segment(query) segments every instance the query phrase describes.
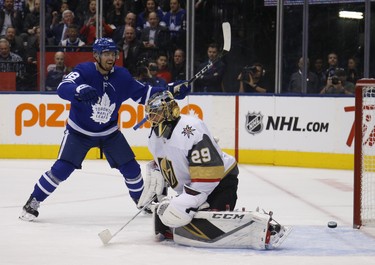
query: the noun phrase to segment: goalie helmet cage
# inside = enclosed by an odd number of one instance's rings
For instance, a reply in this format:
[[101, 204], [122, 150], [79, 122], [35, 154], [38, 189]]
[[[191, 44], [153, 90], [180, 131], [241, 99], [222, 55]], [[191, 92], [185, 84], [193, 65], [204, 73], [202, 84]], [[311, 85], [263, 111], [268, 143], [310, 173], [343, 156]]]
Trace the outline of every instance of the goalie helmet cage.
[[354, 190], [353, 213], [353, 227], [358, 229], [362, 226], [375, 226], [375, 79], [361, 79], [356, 83], [355, 98], [355, 130], [354, 153]]

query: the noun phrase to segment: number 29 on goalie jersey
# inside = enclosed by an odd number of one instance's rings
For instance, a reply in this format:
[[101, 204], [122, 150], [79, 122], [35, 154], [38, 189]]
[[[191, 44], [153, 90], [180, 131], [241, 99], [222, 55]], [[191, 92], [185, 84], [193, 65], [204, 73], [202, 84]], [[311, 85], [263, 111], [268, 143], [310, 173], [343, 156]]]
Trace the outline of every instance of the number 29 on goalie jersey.
[[149, 139], [149, 149], [158, 164], [164, 177], [171, 187], [178, 193], [182, 193], [184, 184], [197, 191], [202, 191], [208, 194], [211, 193], [221, 180], [236, 164], [235, 159], [222, 151], [213, 138], [203, 121], [193, 116], [181, 115], [180, 119], [175, 127], [170, 139], [158, 138], [153, 132]]

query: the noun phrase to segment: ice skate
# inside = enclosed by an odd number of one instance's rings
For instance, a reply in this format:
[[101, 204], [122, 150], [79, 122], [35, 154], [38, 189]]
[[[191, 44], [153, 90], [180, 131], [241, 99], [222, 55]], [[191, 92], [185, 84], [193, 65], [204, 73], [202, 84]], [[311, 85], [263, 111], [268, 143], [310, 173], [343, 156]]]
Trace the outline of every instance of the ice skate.
[[284, 241], [290, 233], [292, 231], [292, 227], [283, 226], [277, 223], [275, 224], [271, 223], [272, 219], [269, 224], [267, 235], [266, 246], [265, 244], [266, 249], [274, 249], [279, 247]]
[[31, 221], [35, 220], [38, 216], [39, 214], [38, 210], [40, 202], [37, 201], [34, 197], [30, 196], [30, 197], [24, 206], [21, 214], [19, 217], [21, 220], [27, 221]]

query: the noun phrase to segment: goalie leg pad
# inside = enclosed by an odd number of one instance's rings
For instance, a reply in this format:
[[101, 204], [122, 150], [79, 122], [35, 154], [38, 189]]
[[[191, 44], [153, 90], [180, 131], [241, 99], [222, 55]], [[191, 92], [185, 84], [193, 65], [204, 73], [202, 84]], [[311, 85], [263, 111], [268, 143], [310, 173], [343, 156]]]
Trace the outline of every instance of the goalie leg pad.
[[231, 211], [233, 212], [198, 211], [191, 223], [185, 226], [176, 228], [174, 230], [174, 241], [179, 244], [197, 247], [222, 248], [241, 248], [266, 249], [266, 244], [268, 228], [270, 219], [269, 215], [257, 212], [243, 212]]
[[171, 231], [170, 227], [167, 226], [163, 224], [156, 212], [153, 212], [154, 225], [155, 239], [157, 241], [162, 241], [166, 239], [173, 239], [173, 234]]

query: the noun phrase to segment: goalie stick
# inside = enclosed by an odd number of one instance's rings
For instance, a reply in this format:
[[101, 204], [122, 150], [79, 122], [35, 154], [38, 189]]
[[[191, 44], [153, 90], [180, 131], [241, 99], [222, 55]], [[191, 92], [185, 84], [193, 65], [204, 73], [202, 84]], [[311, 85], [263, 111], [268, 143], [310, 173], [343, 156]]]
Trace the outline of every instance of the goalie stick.
[[106, 229], [99, 233], [98, 235], [104, 245], [106, 245], [120, 232], [133, 220], [148, 206], [155, 200], [156, 196], [155, 194], [143, 207], [142, 209], [141, 209], [129, 220], [118, 230], [112, 235], [109, 229]]
[[[190, 84], [196, 80], [196, 79], [200, 78], [210, 69], [211, 69], [214, 64], [226, 54], [230, 51], [231, 45], [231, 27], [229, 22], [224, 22], [222, 23], [223, 37], [224, 43], [222, 52], [219, 55], [213, 62], [210, 62], [193, 76], [189, 81], [188, 79], [188, 84]], [[148, 119], [147, 114], [140, 122], [133, 127], [134, 130], [136, 130], [142, 126], [147, 120]]]

